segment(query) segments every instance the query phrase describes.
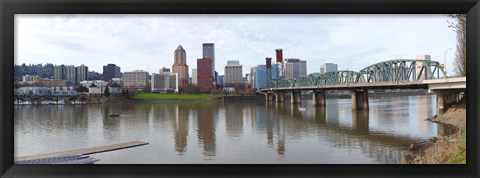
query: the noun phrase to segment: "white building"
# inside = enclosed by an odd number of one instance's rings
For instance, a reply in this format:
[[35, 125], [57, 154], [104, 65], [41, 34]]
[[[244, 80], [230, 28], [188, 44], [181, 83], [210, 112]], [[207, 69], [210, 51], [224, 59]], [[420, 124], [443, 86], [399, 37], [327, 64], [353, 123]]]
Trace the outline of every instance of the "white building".
[[39, 81], [39, 76], [37, 75], [32, 76], [28, 75], [26, 75], [22, 77], [22, 82], [25, 83], [34, 83]]
[[143, 91], [148, 85], [148, 80], [149, 76], [148, 72], [146, 72], [142, 70], [135, 70], [133, 71], [124, 73], [124, 87], [127, 88], [135, 88], [135, 89]]
[[197, 69], [192, 69], [192, 83], [193, 85], [197, 85], [198, 83], [197, 73]]
[[239, 64], [239, 61], [227, 61], [227, 65], [225, 67], [225, 73], [224, 84], [227, 83], [243, 83], [242, 78], [243, 74], [242, 73], [242, 65]]
[[323, 63], [325, 64], [321, 64], [320, 67], [320, 74], [323, 74], [329, 72], [333, 72], [338, 71], [338, 67], [337, 64], [331, 63]]
[[[420, 73], [423, 65], [423, 62], [422, 64], [421, 62], [416, 64], [416, 76], [418, 77], [420, 74], [420, 80], [424, 80], [426, 76], [428, 78], [429, 78], [428, 71], [427, 74], [425, 70]], [[416, 60], [418, 60], [431, 61], [431, 56], [429, 55], [417, 55], [416, 58]]]
[[173, 92], [178, 92], [178, 74], [176, 73], [172, 73], [164, 72], [166, 73], [156, 74], [152, 74], [151, 85], [151, 91], [154, 92], [166, 93]]

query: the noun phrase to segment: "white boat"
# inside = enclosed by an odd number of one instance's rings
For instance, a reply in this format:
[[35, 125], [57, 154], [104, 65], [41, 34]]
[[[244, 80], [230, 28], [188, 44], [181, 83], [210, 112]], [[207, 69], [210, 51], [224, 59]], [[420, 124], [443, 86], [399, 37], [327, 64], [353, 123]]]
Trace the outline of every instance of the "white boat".
[[59, 100], [57, 104], [62, 105], [63, 105], [65, 104], [64, 100], [60, 100], [60, 102]]
[[305, 111], [306, 109], [307, 108], [303, 108], [299, 107], [299, 109], [298, 107], [299, 111]]

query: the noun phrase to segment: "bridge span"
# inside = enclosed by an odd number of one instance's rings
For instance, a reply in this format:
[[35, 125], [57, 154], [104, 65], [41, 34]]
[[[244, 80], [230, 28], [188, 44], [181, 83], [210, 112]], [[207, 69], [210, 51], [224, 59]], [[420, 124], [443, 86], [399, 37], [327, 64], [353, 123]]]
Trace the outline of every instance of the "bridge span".
[[428, 89], [429, 92], [434, 92], [437, 96], [437, 113], [441, 114], [448, 109], [448, 107], [457, 102], [463, 97], [466, 91], [466, 77], [447, 78], [441, 65], [436, 61], [414, 60], [403, 59], [401, 60], [391, 60], [382, 62], [366, 67], [358, 72], [345, 70], [325, 73], [318, 76], [311, 76], [301, 77], [297, 79], [286, 79], [280, 76], [275, 80], [267, 78], [268, 84], [258, 92], [265, 94], [267, 102], [273, 101], [284, 102], [286, 95], [290, 95], [290, 103], [293, 104], [301, 103], [301, 91], [313, 91], [312, 98], [314, 106], [325, 106], [326, 100], [325, 95], [325, 91], [330, 90], [347, 90], [352, 92], [352, 110], [368, 110], [368, 90], [383, 89]]

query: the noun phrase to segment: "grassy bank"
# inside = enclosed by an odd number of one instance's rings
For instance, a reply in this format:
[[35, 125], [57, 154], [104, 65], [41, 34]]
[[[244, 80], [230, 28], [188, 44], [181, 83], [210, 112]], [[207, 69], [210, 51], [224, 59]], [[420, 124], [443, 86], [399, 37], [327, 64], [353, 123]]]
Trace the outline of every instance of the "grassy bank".
[[223, 95], [203, 94], [165, 94], [147, 93], [138, 93], [133, 97], [134, 99], [149, 100], [205, 100], [216, 99], [222, 97]]
[[435, 137], [429, 140], [433, 143], [428, 148], [420, 150], [414, 153], [405, 155], [402, 159], [401, 163], [404, 164], [466, 164], [466, 104], [464, 100], [461, 104], [454, 106], [444, 113], [445, 114], [435, 116], [429, 119], [430, 121], [443, 124], [447, 124], [455, 127], [458, 129], [457, 132], [449, 135]]

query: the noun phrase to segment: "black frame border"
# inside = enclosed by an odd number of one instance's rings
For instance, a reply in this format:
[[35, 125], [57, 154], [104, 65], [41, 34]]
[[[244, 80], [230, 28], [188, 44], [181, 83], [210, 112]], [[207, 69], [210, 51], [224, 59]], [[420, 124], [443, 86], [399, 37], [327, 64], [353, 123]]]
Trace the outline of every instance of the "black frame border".
[[[479, 131], [478, 112], [480, 108], [478, 104], [479, 98], [478, 80], [480, 41], [480, 0], [327, 0], [262, 0], [258, 1], [224, 0], [113, 0], [3, 0], [0, 4], [0, 53], [1, 57], [0, 70], [0, 171], [1, 177], [136, 177], [284, 177], [324, 177], [328, 176], [343, 177], [361, 176], [366, 177], [392, 177], [396, 176], [403, 177], [478, 177], [480, 168], [478, 163], [479, 158]], [[195, 165], [17, 165], [13, 164], [13, 96], [13, 80], [14, 50], [14, 14], [125, 14], [135, 14], [348, 14], [467, 14], [467, 136], [467, 165], [294, 165], [203, 165], [199, 164]]]

